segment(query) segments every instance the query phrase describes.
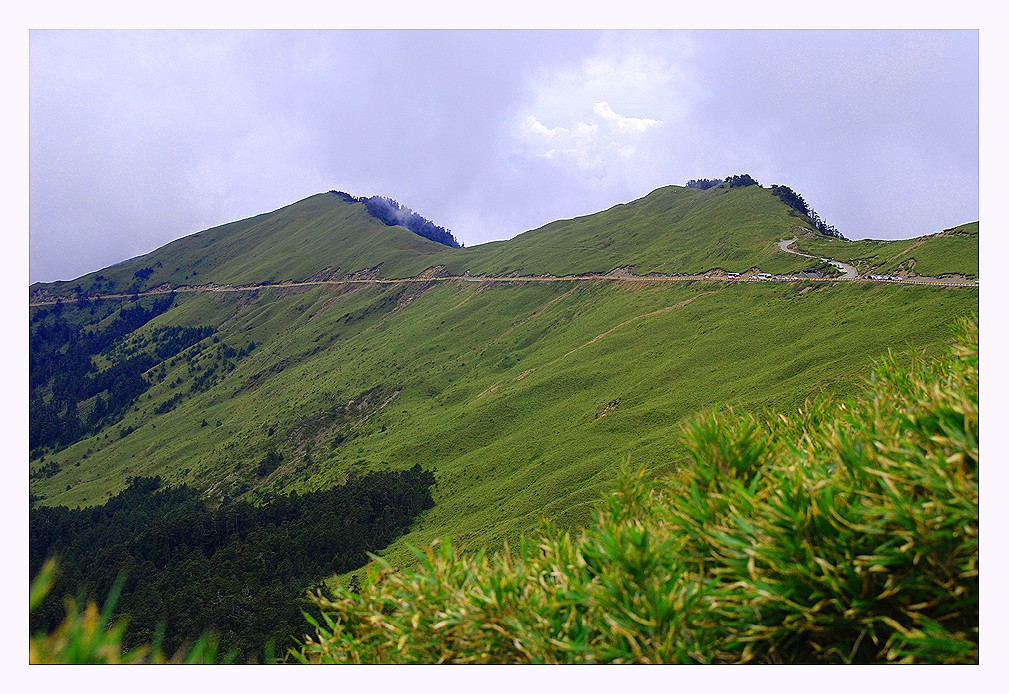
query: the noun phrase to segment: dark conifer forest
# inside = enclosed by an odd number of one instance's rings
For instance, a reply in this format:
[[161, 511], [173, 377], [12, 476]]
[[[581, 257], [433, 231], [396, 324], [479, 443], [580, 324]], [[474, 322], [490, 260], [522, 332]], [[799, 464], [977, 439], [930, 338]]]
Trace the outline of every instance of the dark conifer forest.
[[262, 661], [270, 651], [280, 656], [306, 628], [302, 612], [311, 606], [305, 599], [306, 587], [322, 588], [322, 578], [364, 566], [369, 556], [402, 534], [420, 512], [433, 506], [431, 491], [435, 476], [418, 465], [399, 472], [372, 472], [330, 489], [302, 494], [277, 495], [257, 506], [244, 501], [226, 501], [215, 508], [196, 490], [186, 486], [167, 487], [159, 478], [132, 478], [127, 488], [101, 506], [78, 509], [43, 507], [30, 510], [30, 575], [36, 575], [47, 558], [57, 557], [61, 575], [48, 599], [30, 615], [30, 632], [52, 631], [64, 617], [63, 595], [103, 602], [121, 575], [124, 579], [115, 614], [128, 618], [130, 643], [150, 643], [163, 628], [165, 651], [172, 652], [209, 631], [218, 635], [224, 649], [233, 651], [237, 662]]
[[[67, 311], [59, 301], [51, 308], [41, 308], [32, 314], [29, 336], [29, 446], [32, 451], [59, 450], [118, 421], [148, 388], [165, 377], [165, 363], [180, 355], [188, 361], [200, 350], [214, 350], [212, 364], [195, 376], [190, 392], [203, 391], [255, 348], [253, 341], [238, 347], [210, 340], [216, 330], [211, 326], [161, 326], [140, 337], [132, 336], [136, 330], [169, 309], [176, 299], [174, 292], [164, 297], [139, 299], [122, 308], [119, 301], [80, 299]], [[159, 406], [159, 413], [169, 412], [187, 393], [180, 392]], [[110, 366], [99, 368], [96, 357], [105, 357]]]
[[771, 192], [798, 213], [808, 218], [820, 233], [843, 240], [847, 240], [834, 226], [825, 222], [814, 209], [809, 206], [801, 195], [785, 185], [771, 185]]

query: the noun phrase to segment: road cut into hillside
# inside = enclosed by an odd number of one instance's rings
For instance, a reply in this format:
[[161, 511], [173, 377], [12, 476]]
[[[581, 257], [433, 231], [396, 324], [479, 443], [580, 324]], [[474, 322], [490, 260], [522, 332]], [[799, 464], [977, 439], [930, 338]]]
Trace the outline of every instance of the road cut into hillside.
[[609, 274], [598, 274], [555, 276], [475, 276], [471, 275], [430, 277], [420, 276], [405, 278], [368, 278], [292, 281], [250, 285], [227, 285], [215, 284], [191, 286], [185, 285], [174, 287], [164, 285], [148, 291], [132, 293], [110, 293], [90, 295], [83, 294], [41, 298], [29, 302], [29, 307], [51, 306], [60, 301], [65, 302], [102, 299], [130, 299], [137, 297], [182, 293], [202, 292], [206, 293], [251, 292], [263, 290], [331, 285], [427, 283], [437, 282], [505, 283], [602, 281], [619, 282], [733, 282], [764, 281], [785, 282], [808, 281], [824, 282], [851, 281], [888, 284], [923, 285], [951, 287], [979, 287], [978, 280], [917, 277], [912, 279], [884, 279], [860, 276], [854, 267], [839, 261], [811, 256], [786, 248], [797, 239], [779, 241], [779, 248], [786, 252], [830, 262], [846, 273], [841, 277], [805, 277], [793, 275], [777, 275], [760, 277], [754, 273], [745, 277], [713, 275], [674, 275], [620, 276]]
[[857, 269], [853, 266], [833, 259], [820, 257], [804, 253], [791, 249], [790, 246], [796, 242], [796, 238], [783, 240], [778, 243], [778, 247], [784, 252], [805, 257], [816, 259], [833, 265], [845, 273], [841, 278], [848, 279], [854, 279], [860, 277]]

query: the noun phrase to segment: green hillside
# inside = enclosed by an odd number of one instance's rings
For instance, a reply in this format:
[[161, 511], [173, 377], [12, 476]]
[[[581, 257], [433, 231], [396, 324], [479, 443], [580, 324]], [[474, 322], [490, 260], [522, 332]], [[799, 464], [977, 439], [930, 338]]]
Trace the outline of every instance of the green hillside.
[[[777, 412], [765, 417], [713, 409], [696, 416], [683, 433], [690, 463], [663, 480], [647, 480], [644, 469], [622, 465], [618, 480], [582, 533], [567, 533], [550, 524], [508, 551], [473, 553], [442, 539], [415, 553], [416, 566], [372, 562], [364, 578], [313, 590], [301, 629], [285, 623], [280, 634], [302, 633], [287, 653], [288, 663], [664, 663], [977, 664], [979, 631], [978, 508], [978, 333], [975, 321], [958, 322], [953, 348], [939, 359], [918, 358], [904, 366], [891, 356], [877, 361], [871, 380], [852, 398], [820, 397], [796, 413]], [[236, 651], [221, 655], [216, 633], [195, 637], [168, 658], [165, 642], [110, 617], [118, 583], [100, 616], [96, 603], [66, 602], [66, 619], [30, 634], [30, 663], [234, 663]], [[177, 602], [190, 620], [195, 607], [212, 610], [244, 632], [255, 619], [275, 629], [276, 596], [220, 591], [208, 602], [205, 581], [190, 580], [206, 561], [197, 549], [177, 574], [183, 585], [149, 589], [148, 580], [133, 585], [155, 602], [162, 596]], [[283, 569], [293, 553], [326, 558], [317, 534], [342, 533], [341, 511], [323, 501], [321, 527], [310, 529], [296, 516], [294, 540], [291, 525], [270, 523], [248, 536], [239, 554], [249, 566], [235, 567], [234, 557], [211, 568], [213, 578], [232, 568], [232, 580], [247, 581], [266, 552], [272, 555], [271, 567]], [[78, 530], [73, 558], [86, 567], [132, 522], [142, 534], [170, 519], [163, 502], [176, 506], [193, 492], [148, 494], [149, 481], [135, 482], [102, 522], [107, 541], [96, 543]], [[135, 542], [132, 551], [165, 554], [167, 547], [242, 534], [235, 512], [269, 521], [279, 505], [211, 510], [197, 502], [162, 543]], [[30, 587], [30, 615], [35, 620], [53, 594], [56, 564], [42, 565]], [[82, 517], [87, 511], [39, 509], [38, 516]], [[161, 505], [156, 521], [148, 529], [138, 510]]]
[[[570, 529], [587, 524], [600, 497], [626, 458], [660, 477], [678, 469], [688, 457], [680, 436], [699, 409], [738, 406], [753, 413], [802, 410], [806, 400], [826, 392], [841, 397], [855, 390], [887, 350], [907, 364], [911, 351], [942, 352], [955, 319], [978, 315], [977, 287], [899, 286], [875, 283], [689, 281], [654, 283], [616, 280], [468, 281], [465, 279], [260, 287], [240, 292], [215, 291], [94, 299], [94, 294], [172, 285], [245, 284], [344, 276], [364, 271], [384, 278], [413, 277], [434, 267], [441, 276], [514, 274], [559, 276], [632, 268], [635, 275], [700, 273], [715, 268], [783, 273], [809, 266], [810, 259], [784, 253], [776, 246], [784, 238], [801, 237], [800, 247], [828, 255], [856, 243], [808, 240], [808, 228], [781, 200], [759, 187], [661, 188], [642, 199], [589, 216], [554, 223], [515, 238], [474, 248], [452, 249], [372, 219], [362, 204], [320, 193], [283, 209], [179, 239], [155, 252], [67, 283], [31, 287], [33, 296], [71, 292], [80, 283], [83, 293], [75, 300], [30, 309], [30, 440], [33, 458], [28, 462], [33, 505], [79, 507], [102, 506], [134, 478], [159, 476], [167, 485], [185, 484], [213, 504], [272, 503], [288, 492], [303, 494], [360, 479], [367, 474], [423, 468], [434, 472], [433, 507], [382, 552], [394, 565], [413, 562], [408, 548], [450, 536], [467, 548], [502, 547], [534, 531], [544, 517]], [[931, 248], [935, 242], [977, 245], [977, 226], [929, 239], [903, 250]], [[955, 272], [958, 254], [929, 271]], [[916, 253], [923, 266], [946, 261]], [[887, 253], [885, 262], [902, 263], [900, 253]]]
[[862, 275], [876, 274], [935, 277], [955, 275], [971, 278], [979, 277], [979, 222], [975, 221], [930, 235], [901, 240], [862, 240], [851, 242], [820, 236], [808, 235], [799, 239], [796, 245], [803, 252], [832, 258], [853, 263]]
[[804, 259], [779, 252], [777, 241], [810, 231], [810, 225], [766, 189], [756, 186], [730, 189], [724, 186], [704, 190], [668, 185], [641, 199], [593, 215], [555, 222], [505, 241], [458, 249], [435, 243], [397, 226], [387, 226], [370, 215], [363, 204], [332, 193], [320, 193], [275, 211], [192, 234], [147, 254], [70, 281], [32, 284], [31, 297], [73, 296], [76, 286], [86, 295], [143, 291], [165, 285], [174, 287], [216, 284], [254, 284], [298, 280], [340, 278], [358, 273], [387, 278], [413, 277], [430, 268], [444, 266], [448, 273], [498, 276], [510, 274], [543, 275], [605, 272], [631, 266], [634, 273], [693, 274], [718, 268], [740, 272], [756, 267], [769, 272], [795, 272], [809, 264]]
[[776, 246], [780, 240], [797, 236], [799, 251], [844, 260], [851, 258], [863, 274], [899, 272], [930, 276], [958, 275], [978, 277], [978, 222], [968, 224], [933, 235], [898, 241], [845, 241], [818, 234], [809, 222], [765, 188], [754, 185], [734, 189], [723, 185], [705, 190], [676, 186], [663, 187], [640, 199], [591, 215], [551, 223], [508, 240], [459, 249], [435, 243], [397, 226], [387, 226], [370, 215], [363, 204], [334, 193], [320, 193], [280, 209], [189, 235], [147, 254], [66, 282], [36, 283], [28, 289], [34, 300], [76, 296], [77, 287], [85, 295], [140, 292], [154, 288], [234, 284], [243, 285], [354, 277], [408, 278], [427, 271], [458, 276], [467, 273], [478, 276], [604, 274], [618, 269], [636, 274], [694, 275], [711, 271], [742, 272], [753, 270], [790, 275], [814, 264], [808, 258], [784, 253]]
[[[56, 464], [60, 472], [33, 480], [32, 491], [47, 505], [100, 504], [135, 474], [158, 475], [219, 496], [255, 496], [262, 490], [315, 490], [369, 470], [402, 469], [418, 463], [436, 470], [435, 507], [405, 542], [420, 544], [444, 534], [494, 545], [534, 528], [545, 515], [572, 526], [586, 522], [589, 507], [612, 480], [616, 463], [626, 455], [660, 472], [671, 470], [681, 457], [677, 435], [684, 420], [702, 407], [719, 404], [791, 409], [826, 388], [842, 393], [866, 375], [872, 359], [888, 349], [933, 348], [943, 343], [951, 318], [978, 310], [975, 289], [872, 286], [730, 285], [626, 286], [595, 282], [474, 287], [459, 283], [410, 288], [366, 286], [359, 289], [263, 290], [256, 298], [222, 295], [181, 297], [172, 308], [136, 332], [135, 341], [165, 325], [217, 325], [217, 333], [146, 373], [155, 383], [119, 423], [31, 465]], [[217, 363], [220, 345], [239, 347], [252, 340], [257, 348], [205, 391], [189, 392]], [[283, 454], [283, 463], [267, 476], [257, 475], [257, 467], [272, 448]]]
[[881, 358], [864, 390], [849, 399], [820, 398], [798, 414], [779, 412], [765, 419], [735, 412], [707, 411], [686, 429], [690, 464], [661, 481], [647, 480], [643, 469], [627, 466], [584, 533], [566, 533], [547, 525], [533, 537], [508, 551], [473, 554], [442, 540], [418, 552], [416, 566], [394, 567], [375, 561], [358, 587], [342, 585], [312, 600], [324, 612], [293, 657], [303, 663], [697, 664], [702, 663], [825, 664], [977, 664], [979, 655], [978, 416], [978, 325], [964, 320], [949, 354], [903, 366]]
[[401, 228], [387, 226], [370, 215], [362, 202], [350, 203], [333, 193], [320, 193], [278, 210], [185, 236], [152, 252], [71, 281], [31, 285], [30, 292], [70, 293], [77, 284], [88, 294], [144, 290], [162, 285], [248, 284], [310, 278], [314, 276], [339, 277], [380, 266], [383, 276], [398, 277], [414, 276], [437, 261], [428, 259], [447, 248]]
[[676, 186], [663, 187], [640, 199], [592, 215], [555, 222], [505, 241], [481, 245], [454, 254], [449, 269], [496, 276], [516, 271], [526, 274], [606, 273], [616, 268], [633, 267], [634, 274], [695, 274], [718, 268], [739, 273], [755, 267], [773, 273], [795, 272], [805, 266], [801, 259], [783, 254], [776, 247], [777, 241], [809, 231], [811, 226], [768, 190], [758, 186], [728, 188], [723, 185], [705, 190]]

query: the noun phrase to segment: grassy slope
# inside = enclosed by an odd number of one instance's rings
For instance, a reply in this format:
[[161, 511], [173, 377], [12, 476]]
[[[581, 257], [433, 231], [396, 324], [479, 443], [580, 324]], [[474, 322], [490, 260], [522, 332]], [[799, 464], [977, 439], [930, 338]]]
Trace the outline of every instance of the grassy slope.
[[[206, 358], [167, 365], [167, 373], [113, 429], [47, 458], [62, 465], [60, 474], [31, 484], [48, 504], [97, 504], [122, 487], [129, 475], [158, 474], [218, 493], [255, 495], [260, 488], [309, 489], [336, 483], [358, 470], [423, 464], [438, 470], [437, 506], [406, 541], [419, 545], [442, 533], [492, 545], [535, 527], [542, 516], [581, 525], [623, 455], [668, 471], [682, 454], [678, 438], [681, 421], [703, 406], [728, 403], [793, 408], [823, 388], [846, 390], [885, 349], [945, 344], [947, 323], [978, 308], [977, 290], [879, 286], [696, 285], [644, 286], [586, 282], [526, 285], [370, 286], [260, 289], [256, 294], [180, 295], [176, 305], [144, 330], [161, 325], [218, 325], [218, 339], [238, 349], [253, 339], [259, 347], [215, 388], [186, 398], [169, 414], [155, 415], [154, 408], [190, 386]], [[792, 271], [809, 261], [779, 252], [776, 241], [802, 233], [803, 223], [765, 188], [699, 190], [672, 186], [595, 215], [552, 223], [511, 240], [465, 249], [450, 249], [370, 218], [362, 207], [322, 193], [276, 211], [183, 238], [155, 252], [78, 280], [86, 288], [98, 273], [128, 286], [140, 267], [157, 267], [144, 285], [272, 282], [310, 277], [328, 268], [340, 275], [380, 265], [385, 277], [411, 276], [440, 263], [454, 274], [574, 274], [632, 266], [637, 274], [701, 272], [710, 269]], [[265, 480], [255, 475], [256, 466], [271, 446], [285, 453], [285, 463]], [[841, 258], [857, 244], [805, 238], [799, 245]], [[939, 267], [920, 252], [941, 240], [930, 236], [914, 255], [932, 273], [959, 271], [956, 262]], [[977, 246], [976, 222], [966, 236], [947, 235], [946, 243]], [[887, 246], [886, 262], [899, 264], [907, 247]], [[137, 430], [122, 439], [117, 432], [128, 426]], [[406, 558], [400, 541], [392, 556]]]
[[854, 399], [820, 398], [800, 414], [781, 412], [761, 423], [750, 416], [708, 412], [688, 427], [690, 464], [655, 485], [629, 465], [584, 534], [566, 534], [549, 527], [512, 551], [485, 555], [456, 551], [447, 541], [427, 548], [414, 567], [372, 565], [356, 590], [343, 583], [330, 595], [312, 599], [325, 615], [296, 658], [301, 662], [404, 663], [836, 663], [977, 663], [979, 639], [978, 466], [978, 343], [976, 323], [956, 330], [956, 347], [940, 361], [917, 359], [909, 367], [885, 358], [874, 371], [872, 382]]
[[771, 272], [794, 271], [806, 266], [803, 260], [780, 253], [774, 244], [809, 227], [767, 189], [752, 187], [729, 189], [717, 187], [705, 191], [670, 185], [656, 190], [643, 198], [591, 215], [552, 223], [509, 240], [474, 247], [452, 256], [448, 267], [457, 273], [468, 269], [472, 274], [499, 275], [518, 270], [525, 274], [550, 274], [559, 275], [594, 272], [604, 273], [618, 267], [633, 266], [635, 273], [691, 274], [719, 268], [729, 271], [743, 271], [756, 267]]
[[[148, 267], [154, 271], [140, 286], [141, 290], [169, 283], [175, 286], [214, 283], [256, 284], [265, 281], [304, 280], [322, 273], [338, 277], [382, 265], [377, 274], [389, 278], [414, 276], [434, 265], [445, 264], [454, 275], [467, 271], [480, 275], [605, 273], [618, 267], [633, 265], [636, 273], [688, 274], [719, 268], [734, 272], [756, 267], [773, 272], [797, 271], [809, 262], [777, 251], [776, 242], [809, 228], [769, 191], [758, 187], [701, 190], [668, 185], [643, 198], [593, 215], [555, 222], [507, 241], [454, 250], [420, 237], [400, 227], [388, 227], [371, 217], [361, 203], [348, 203], [332, 194], [317, 194], [284, 208], [187, 236], [150, 253], [70, 281], [31, 285], [30, 292], [69, 293], [78, 283], [86, 293], [109, 292], [108, 279], [116, 281], [112, 291], [123, 292], [135, 284], [134, 272]], [[100, 274], [107, 281], [95, 282]]]
[[606, 272], [631, 265], [636, 274], [693, 274], [715, 269], [740, 272], [756, 268], [773, 273], [795, 272], [809, 265], [809, 260], [780, 252], [776, 245], [779, 240], [799, 235], [801, 250], [840, 259], [861, 258], [860, 268], [880, 272], [906, 271], [907, 261], [913, 258], [917, 275], [963, 274], [977, 276], [978, 238], [976, 222], [936, 235], [901, 241], [863, 241], [848, 243], [820, 236], [767, 189], [758, 187], [697, 189], [669, 185], [637, 200], [598, 213], [552, 223], [509, 240], [453, 250], [398, 227], [389, 227], [371, 217], [361, 203], [348, 203], [333, 194], [318, 194], [275, 211], [192, 234], [145, 255], [71, 281], [31, 285], [30, 294], [43, 290], [56, 294], [69, 293], [78, 283], [85, 292], [109, 292], [108, 279], [116, 281], [112, 291], [124, 292], [136, 283], [134, 272], [149, 267], [154, 273], [139, 285], [141, 290], [161, 285], [252, 284], [326, 276], [340, 277], [381, 266], [376, 273], [384, 278], [412, 277], [435, 265], [445, 265], [451, 274], [504, 275], [511, 273], [534, 275], [562, 275]]
[[423, 238], [399, 227], [389, 227], [370, 216], [362, 203], [346, 203], [335, 195], [323, 193], [315, 195], [275, 211], [203, 231], [184, 237], [150, 253], [70, 281], [32, 285], [32, 291], [42, 288], [55, 292], [68, 291], [78, 284], [87, 292], [98, 274], [116, 280], [116, 290], [123, 291], [134, 282], [134, 272], [148, 266], [156, 271], [143, 283], [143, 288], [151, 288], [167, 282], [175, 286], [214, 283], [254, 283], [308, 278], [328, 268], [340, 276], [382, 264], [386, 276], [414, 276], [431, 265], [427, 256], [440, 254], [446, 247]]
[[847, 261], [851, 258], [862, 274], [896, 274], [901, 273], [935, 277], [954, 274], [977, 278], [979, 274], [979, 222], [971, 222], [932, 235], [901, 240], [864, 240], [848, 242], [822, 237], [805, 237], [798, 240], [797, 247], [805, 252]]
[[[442, 534], [492, 546], [534, 529], [544, 515], [569, 526], [587, 523], [589, 510], [625, 455], [660, 472], [672, 469], [683, 453], [678, 439], [681, 423], [703, 406], [727, 404], [790, 409], [824, 388], [843, 393], [866, 374], [871, 360], [889, 349], [938, 348], [948, 340], [947, 324], [956, 316], [977, 312], [977, 290], [916, 287], [751, 284], [643, 286], [597, 282], [479, 286], [441, 283], [428, 289], [369, 286], [358, 288], [262, 289], [258, 296], [188, 295], [150, 325], [219, 324], [218, 339], [237, 347], [252, 339], [260, 346], [215, 388], [187, 398], [167, 415], [153, 415], [154, 408], [193, 381], [185, 361], [178, 361], [120, 425], [138, 429], [123, 439], [111, 430], [49, 457], [64, 468], [54, 477], [33, 482], [32, 490], [50, 504], [99, 504], [134, 474], [159, 474], [222, 494], [266, 488], [309, 489], [331, 485], [358, 471], [425, 465], [437, 470], [436, 508], [389, 552], [393, 561], [408, 561], [404, 543], [421, 545]], [[319, 422], [319, 413], [354, 400], [375, 387], [383, 389], [371, 404], [348, 422]], [[270, 445], [285, 453], [283, 466], [266, 479], [257, 478], [254, 470]], [[338, 432], [348, 437], [340, 446], [330, 444]], [[309, 449], [295, 445], [299, 439], [316, 440]], [[399, 390], [383, 409], [376, 407]]]

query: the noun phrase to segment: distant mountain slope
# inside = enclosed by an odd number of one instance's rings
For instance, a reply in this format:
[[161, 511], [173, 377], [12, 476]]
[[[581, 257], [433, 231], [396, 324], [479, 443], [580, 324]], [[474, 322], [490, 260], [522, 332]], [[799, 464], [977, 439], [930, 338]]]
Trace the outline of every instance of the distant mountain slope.
[[87, 294], [145, 290], [168, 282], [173, 286], [215, 283], [256, 283], [309, 278], [320, 273], [341, 276], [382, 265], [382, 273], [389, 276], [413, 276], [432, 264], [425, 258], [441, 253], [446, 247], [396, 226], [389, 226], [375, 218], [362, 202], [350, 202], [338, 195], [321, 193], [274, 211], [199, 232], [174, 241], [152, 252], [70, 281], [31, 285], [30, 291], [67, 292], [77, 285]]
[[[318, 194], [277, 210], [189, 235], [149, 253], [69, 281], [35, 284], [28, 288], [30, 297], [72, 296], [75, 289], [87, 295], [138, 292], [161, 286], [275, 283], [288, 280], [335, 279], [364, 272], [368, 277], [395, 278], [413, 277], [431, 268], [456, 276], [468, 273], [481, 276], [603, 274], [619, 269], [641, 276], [650, 273], [684, 275], [713, 271], [740, 272], [756, 269], [772, 273], [794, 273], [810, 265], [809, 258], [783, 253], [776, 245], [782, 239], [799, 237], [801, 250], [819, 256], [865, 259], [858, 267], [866, 270], [911, 269], [920, 275], [960, 274], [977, 277], [977, 222], [921, 239], [885, 242], [865, 241], [851, 243], [816, 232], [812, 221], [782, 200], [770, 187], [721, 185], [709, 188], [670, 186], [660, 188], [640, 199], [593, 214], [554, 222], [506, 240], [465, 248], [452, 247], [452, 234], [402, 207], [393, 207], [383, 198], [358, 198], [334, 191]], [[394, 212], [441, 242], [431, 241], [400, 226], [389, 226]]]
[[656, 190], [643, 198], [590, 215], [551, 223], [508, 240], [472, 247], [452, 256], [448, 264], [451, 271], [493, 275], [512, 273], [559, 275], [590, 272], [605, 273], [619, 267], [633, 266], [635, 273], [693, 274], [719, 268], [728, 271], [743, 271], [756, 267], [769, 272], [797, 271], [803, 267], [803, 260], [783, 254], [775, 246], [779, 240], [812, 231], [810, 223], [768, 190], [757, 185], [735, 188], [720, 186], [705, 190], [670, 185]]
[[[798, 271], [806, 261], [780, 252], [775, 245], [780, 239], [812, 231], [810, 223], [768, 190], [755, 185], [735, 189], [723, 185], [705, 190], [676, 186], [663, 187], [640, 199], [586, 216], [554, 222], [508, 240], [455, 249], [452, 234], [400, 206], [395, 207], [384, 198], [358, 198], [335, 191], [315, 195], [274, 211], [202, 231], [172, 242], [152, 252], [70, 281], [32, 284], [29, 295], [69, 295], [78, 285], [84, 294], [136, 292], [164, 285], [252, 284], [341, 277], [360, 272], [387, 278], [411, 277], [433, 266], [446, 266], [448, 273], [486, 275], [603, 273], [632, 266], [634, 273], [690, 274], [709, 270], [744, 271], [755, 267], [772, 272]], [[389, 226], [396, 214], [415, 229], [411, 234], [402, 226]], [[437, 239], [438, 243], [418, 235], [421, 231]]]
[[817, 255], [823, 255], [854, 264], [862, 275], [877, 274], [936, 277], [956, 275], [972, 278], [979, 277], [979, 222], [975, 221], [932, 234], [911, 239], [891, 240], [876, 240], [868, 239], [850, 242], [818, 236], [808, 235], [799, 239], [797, 245], [800, 250]]
[[[436, 471], [435, 507], [406, 541], [418, 547], [443, 534], [492, 545], [534, 529], [543, 516], [579, 525], [625, 455], [662, 473], [674, 469], [682, 454], [679, 435], [683, 421], [702, 407], [736, 405], [755, 411], [766, 405], [792, 409], [823, 388], [842, 395], [863, 377], [871, 361], [888, 350], [933, 349], [947, 341], [950, 321], [977, 311], [977, 290], [885, 285], [731, 283], [640, 286], [598, 281], [576, 283], [383, 285], [323, 286], [263, 290], [257, 294], [179, 294], [174, 305], [97, 358], [99, 367], [159, 348], [157, 336], [169, 326], [216, 326], [213, 334], [146, 369], [147, 388], [120, 418], [64, 449], [35, 451], [31, 491], [47, 505], [98, 505], [140, 473], [189, 484], [216, 498], [236, 496], [256, 501], [262, 492], [322, 489], [369, 470], [407, 469], [417, 463]], [[65, 306], [64, 317], [86, 320], [89, 307]], [[49, 314], [32, 325], [53, 325], [54, 309], [39, 309]], [[88, 400], [76, 406], [83, 418], [93, 407]], [[94, 318], [120, 302], [105, 301]]]
[[148, 254], [74, 281], [29, 289], [71, 292], [77, 283], [89, 297], [29, 309], [30, 504], [75, 507], [102, 505], [138, 475], [191, 486], [212, 504], [232, 499], [264, 504], [285, 495], [331, 488], [374, 471], [407, 470], [418, 464], [434, 473], [433, 506], [383, 554], [395, 565], [415, 561], [407, 546], [425, 547], [436, 537], [451, 536], [468, 548], [511, 546], [547, 518], [565, 528], [583, 527], [624, 459], [663, 475], [686, 464], [682, 425], [704, 407], [794, 410], [825, 389], [839, 397], [852, 390], [881, 354], [945, 348], [954, 319], [978, 314], [978, 289], [874, 283], [681, 281], [626, 282], [595, 279], [531, 282], [429, 281], [291, 285], [120, 297], [106, 294], [169, 284], [259, 284], [367, 272], [374, 277], [413, 277], [432, 268], [455, 275], [603, 273], [631, 265], [638, 274], [760, 269], [777, 272], [803, 267], [810, 259], [781, 252], [776, 242], [813, 233], [805, 220], [765, 188], [668, 188], [595, 215], [557, 222], [507, 241], [468, 249], [450, 248], [373, 218], [362, 203], [323, 193], [269, 213], [191, 235]]

